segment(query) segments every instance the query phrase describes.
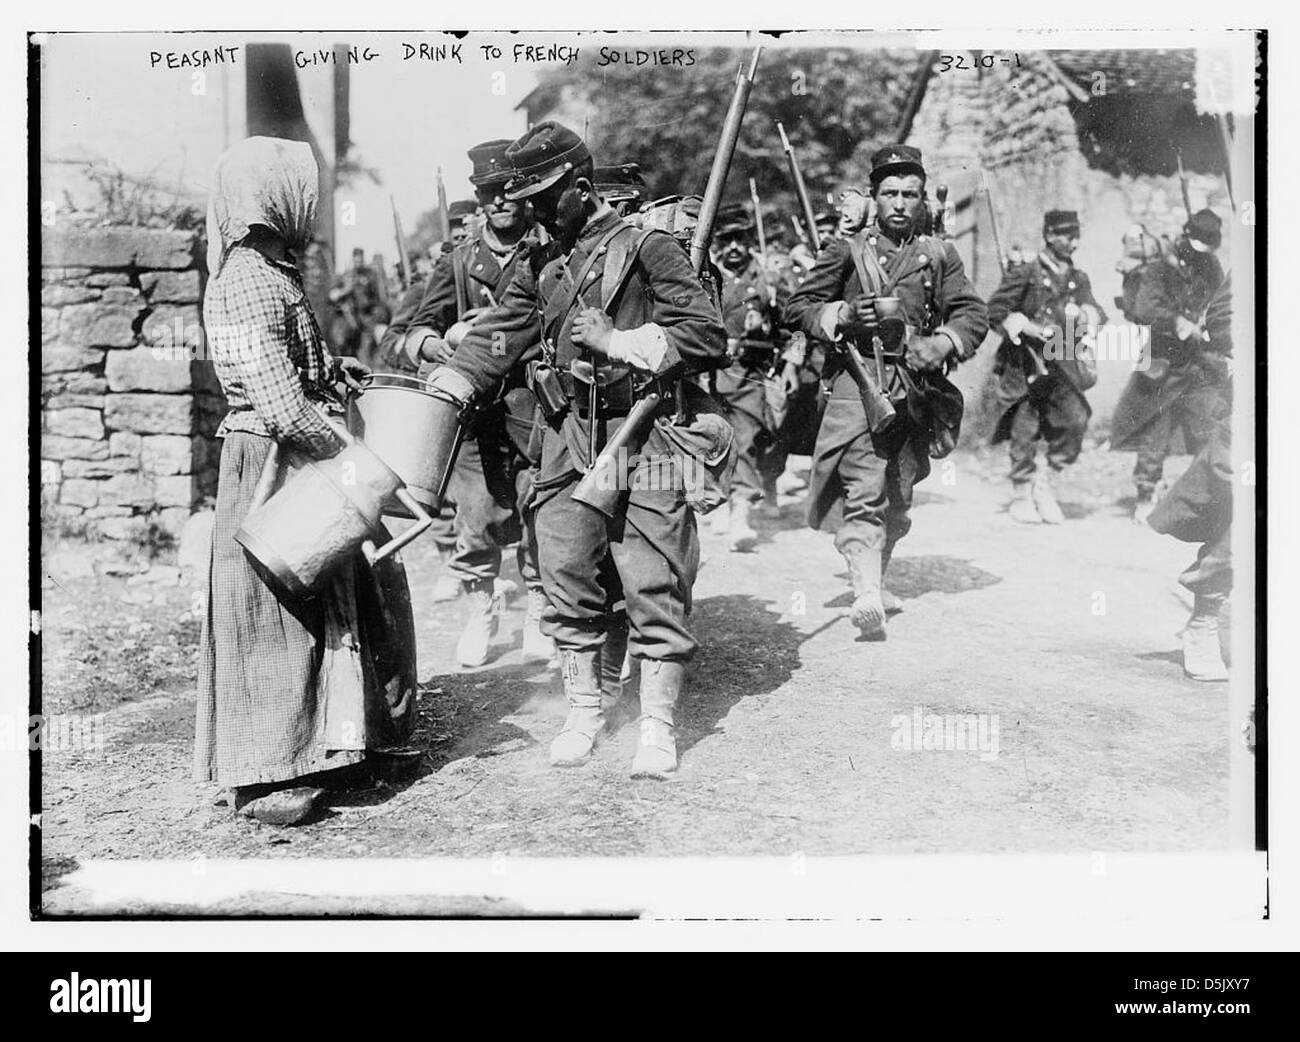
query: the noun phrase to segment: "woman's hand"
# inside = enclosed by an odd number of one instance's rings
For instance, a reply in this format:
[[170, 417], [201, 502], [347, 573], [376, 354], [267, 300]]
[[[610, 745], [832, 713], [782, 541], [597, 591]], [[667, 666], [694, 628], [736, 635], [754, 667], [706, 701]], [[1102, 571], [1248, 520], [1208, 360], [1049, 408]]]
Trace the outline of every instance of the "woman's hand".
[[372, 369], [354, 357], [346, 356], [338, 359], [338, 371], [339, 377], [349, 389], [359, 392], [363, 390], [366, 382], [372, 374]]

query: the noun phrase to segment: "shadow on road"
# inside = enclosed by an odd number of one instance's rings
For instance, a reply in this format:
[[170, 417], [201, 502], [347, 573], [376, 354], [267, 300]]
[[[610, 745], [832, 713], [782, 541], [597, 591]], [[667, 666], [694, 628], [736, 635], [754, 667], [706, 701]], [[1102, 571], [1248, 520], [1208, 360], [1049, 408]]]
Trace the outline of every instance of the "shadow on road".
[[519, 711], [525, 704], [559, 687], [558, 676], [547, 673], [544, 666], [534, 663], [431, 676], [422, 686], [421, 707], [412, 744], [428, 750], [422, 772], [436, 771], [452, 760], [473, 757], [483, 758], [503, 754], [535, 742], [529, 732], [505, 720]]
[[[893, 557], [886, 576], [885, 586], [900, 599], [912, 599], [930, 592], [957, 594], [990, 586], [1002, 581], [1002, 577], [973, 565], [967, 560], [944, 555], [922, 555], [913, 557]], [[831, 608], [850, 607], [853, 601], [853, 594], [847, 591], [824, 603], [823, 607]], [[848, 573], [840, 573], [840, 577], [848, 581]]]
[[690, 674], [679, 720], [678, 751], [685, 751], [707, 736], [717, 733], [718, 724], [740, 700], [774, 691], [788, 681], [800, 664], [800, 645], [809, 637], [783, 618], [768, 603], [751, 595], [719, 595], [696, 602], [692, 619], [702, 649]]

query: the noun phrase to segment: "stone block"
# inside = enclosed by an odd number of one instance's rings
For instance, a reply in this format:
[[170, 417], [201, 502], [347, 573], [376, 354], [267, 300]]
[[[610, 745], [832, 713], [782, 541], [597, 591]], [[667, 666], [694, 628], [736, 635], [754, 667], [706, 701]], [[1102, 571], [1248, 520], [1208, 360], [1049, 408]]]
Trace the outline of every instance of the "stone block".
[[58, 485], [62, 477], [62, 466], [57, 460], [41, 459], [40, 478], [42, 486]]
[[68, 267], [78, 265], [94, 268], [113, 268], [184, 269], [193, 266], [197, 237], [194, 232], [128, 227], [83, 227], [66, 225], [44, 230], [42, 237], [42, 265], [49, 267]]
[[60, 327], [60, 314], [57, 308], [42, 307], [41, 313], [42, 325], [42, 344], [57, 340]]
[[97, 505], [99, 501], [99, 492], [102, 482], [93, 480], [68, 478], [64, 480], [60, 486], [59, 495], [59, 503], [82, 507], [92, 507]]
[[102, 440], [54, 435], [42, 431], [40, 443], [41, 457], [49, 459], [106, 459], [109, 455], [109, 442]]
[[143, 438], [141, 452], [141, 468], [143, 472], [155, 475], [179, 475], [191, 473], [193, 456], [193, 438], [182, 435], [151, 435]]
[[62, 309], [60, 315], [60, 339], [67, 344], [83, 346], [123, 347], [132, 346], [136, 341], [134, 326], [143, 309], [143, 305], [88, 303], [68, 306]]
[[110, 434], [108, 442], [108, 455], [129, 457], [138, 459], [141, 453], [143, 441], [141, 435], [129, 432], [118, 431]]
[[42, 287], [41, 300], [42, 306], [57, 307], [93, 301], [100, 298], [100, 293], [98, 289], [74, 283], [54, 283]]
[[97, 366], [104, 361], [105, 353], [104, 349], [55, 342], [42, 345], [41, 354], [41, 373], [56, 373], [87, 369]]
[[193, 481], [187, 474], [177, 476], [165, 476], [154, 478], [154, 494], [153, 501], [160, 508], [172, 507], [190, 509], [193, 499]]
[[125, 541], [138, 542], [143, 539], [146, 525], [142, 518], [130, 516], [104, 518], [97, 522], [96, 526], [100, 534], [106, 538]]
[[187, 395], [132, 393], [122, 393], [107, 396], [103, 422], [113, 431], [129, 431], [141, 434], [190, 434], [194, 431], [195, 411], [193, 399]]
[[153, 347], [141, 346], [134, 349], [108, 352], [105, 367], [105, 374], [110, 390], [115, 392], [134, 391], [150, 391], [167, 393], [188, 392], [192, 388], [191, 366], [188, 360], [173, 360], [168, 357], [161, 358]]
[[188, 271], [163, 271], [143, 273], [140, 278], [141, 285], [152, 303], [172, 303], [189, 304], [196, 303], [200, 296], [200, 279], [198, 270]]
[[90, 275], [85, 278], [86, 285], [96, 287], [124, 286], [129, 284], [129, 278], [127, 274], [119, 272], [99, 272]]
[[60, 409], [44, 411], [42, 419], [43, 433], [70, 438], [100, 439], [104, 437], [104, 428], [103, 415], [98, 411], [90, 409]]
[[202, 355], [203, 334], [198, 306], [163, 305], [154, 309], [145, 319], [141, 327], [141, 341], [163, 357], [172, 360], [191, 360]]
[[106, 478], [125, 473], [138, 473], [140, 468], [138, 460], [128, 457], [111, 456], [103, 460], [87, 460], [69, 459], [62, 464], [62, 472], [65, 478], [83, 478], [87, 479]]
[[129, 506], [148, 507], [153, 504], [155, 495], [153, 483], [145, 477], [137, 473], [125, 473], [115, 475], [97, 483], [98, 503], [107, 506]]

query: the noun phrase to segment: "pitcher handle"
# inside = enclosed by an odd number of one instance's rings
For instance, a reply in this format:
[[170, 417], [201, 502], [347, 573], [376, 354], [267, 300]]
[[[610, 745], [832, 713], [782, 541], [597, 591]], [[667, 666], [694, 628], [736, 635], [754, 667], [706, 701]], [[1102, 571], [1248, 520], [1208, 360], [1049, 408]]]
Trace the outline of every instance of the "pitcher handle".
[[433, 524], [433, 519], [414, 498], [404, 486], [395, 491], [396, 497], [416, 519], [415, 523], [383, 546], [377, 549], [373, 541], [368, 539], [363, 542], [361, 549], [367, 561], [371, 566], [401, 549], [426, 531]]

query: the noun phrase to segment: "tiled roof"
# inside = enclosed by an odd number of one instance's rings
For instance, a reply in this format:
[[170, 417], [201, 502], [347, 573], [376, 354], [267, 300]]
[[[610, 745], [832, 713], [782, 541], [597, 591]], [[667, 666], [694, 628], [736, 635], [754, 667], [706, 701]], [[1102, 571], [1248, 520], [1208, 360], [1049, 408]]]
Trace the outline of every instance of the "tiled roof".
[[1194, 96], [1196, 73], [1196, 51], [1181, 50], [1067, 50], [1046, 52], [1065, 76], [1085, 89], [1091, 89], [1096, 72], [1103, 73], [1108, 79], [1107, 92], [1117, 90], [1170, 95], [1185, 94]]

